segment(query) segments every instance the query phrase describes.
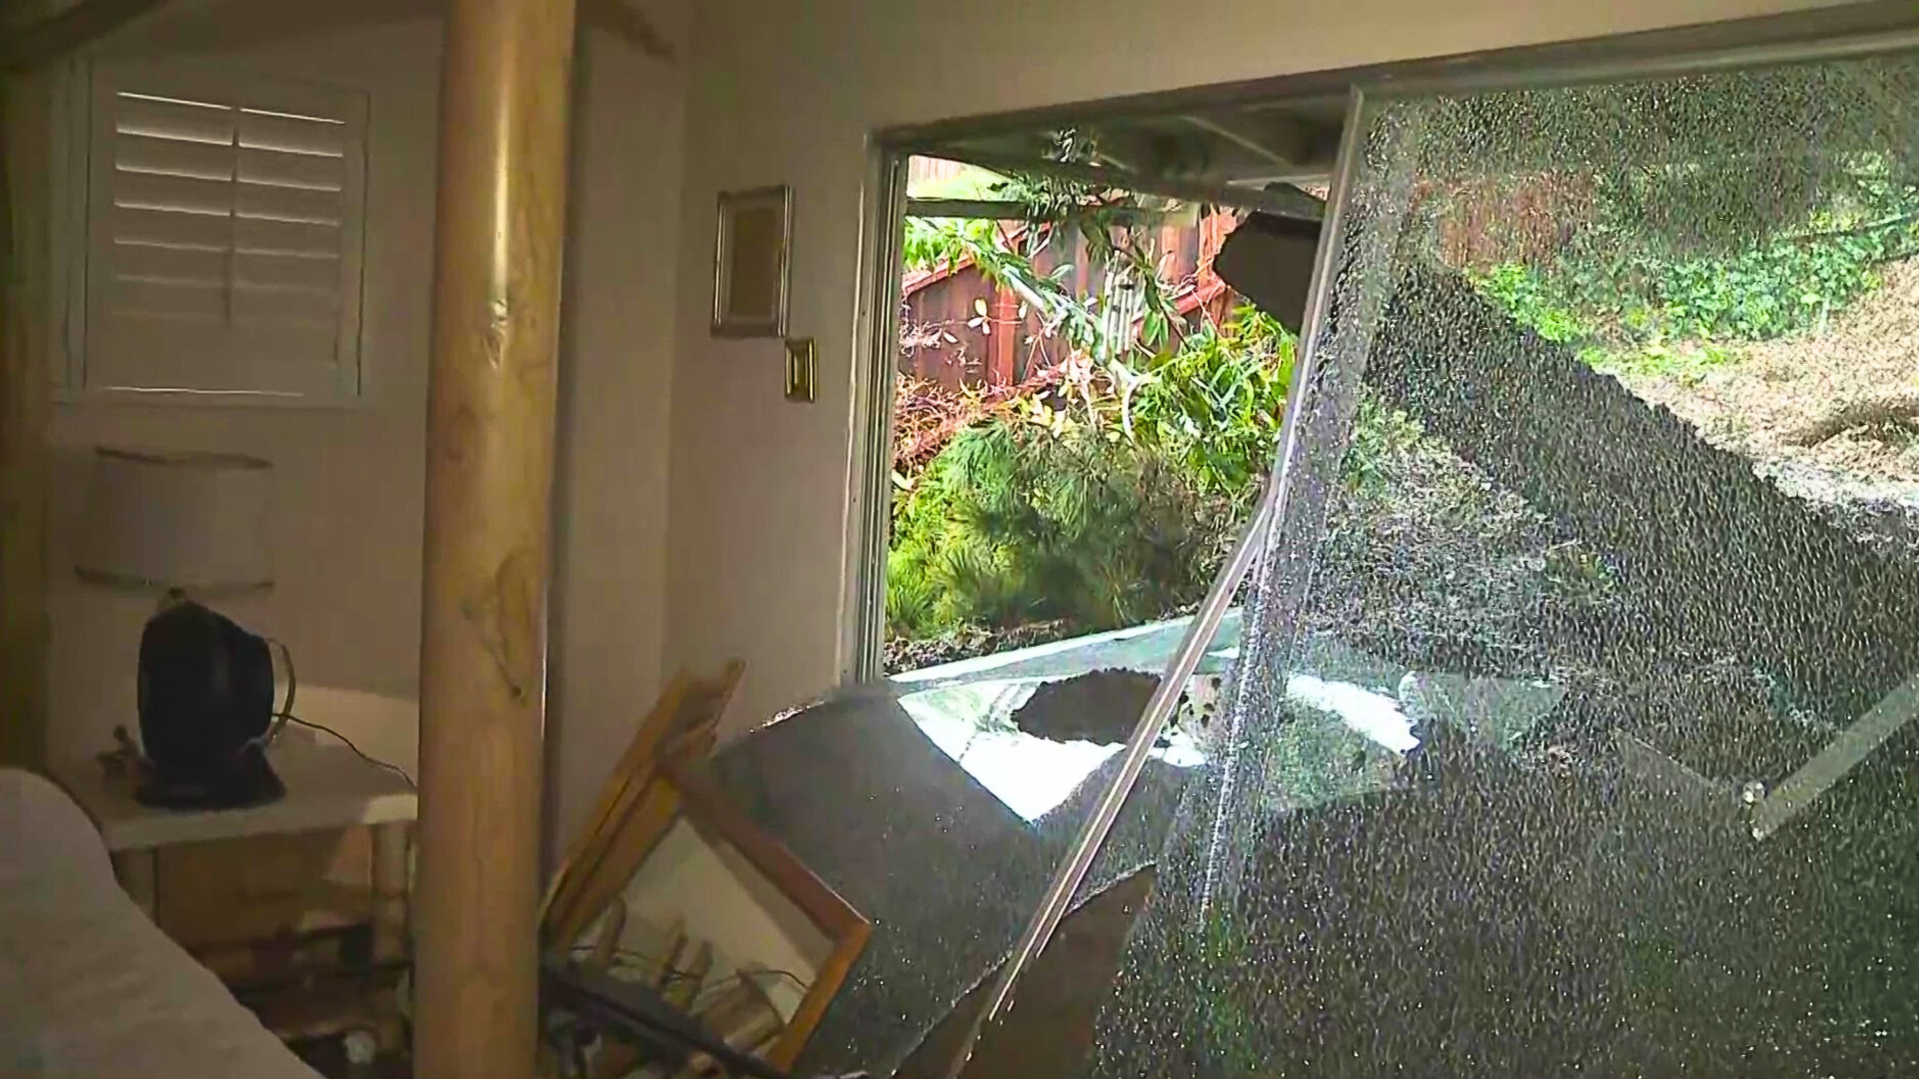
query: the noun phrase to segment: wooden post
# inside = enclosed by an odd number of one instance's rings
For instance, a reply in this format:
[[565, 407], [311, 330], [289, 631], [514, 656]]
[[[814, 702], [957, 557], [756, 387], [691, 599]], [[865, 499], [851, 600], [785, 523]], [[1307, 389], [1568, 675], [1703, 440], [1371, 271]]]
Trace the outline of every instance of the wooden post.
[[421, 1079], [525, 1078], [536, 1067], [537, 919], [551, 490], [574, 0], [451, 0], [447, 8], [442, 88], [434, 303], [428, 417], [421, 687], [421, 802], [417, 918], [415, 1062]]
[[401, 961], [407, 954], [409, 848], [412, 823], [395, 821], [370, 826], [372, 850], [371, 885], [373, 896], [374, 961], [383, 963]]
[[47, 597], [48, 426], [51, 398], [46, 312], [49, 170], [51, 103], [48, 73], [0, 73], [0, 764], [41, 768], [46, 762], [49, 629]]
[[1016, 383], [1016, 348], [1024, 327], [1019, 312], [1019, 299], [1010, 288], [1001, 285], [995, 292], [989, 314], [991, 336], [988, 340], [988, 361], [985, 382], [988, 387], [1007, 386]]

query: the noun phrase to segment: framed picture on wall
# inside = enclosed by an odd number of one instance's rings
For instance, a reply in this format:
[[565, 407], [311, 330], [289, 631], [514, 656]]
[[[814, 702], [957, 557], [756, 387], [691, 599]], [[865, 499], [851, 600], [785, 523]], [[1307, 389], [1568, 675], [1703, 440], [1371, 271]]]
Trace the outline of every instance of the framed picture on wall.
[[793, 196], [791, 188], [785, 185], [720, 194], [719, 202], [712, 324], [713, 335], [728, 337], [785, 337], [787, 326]]

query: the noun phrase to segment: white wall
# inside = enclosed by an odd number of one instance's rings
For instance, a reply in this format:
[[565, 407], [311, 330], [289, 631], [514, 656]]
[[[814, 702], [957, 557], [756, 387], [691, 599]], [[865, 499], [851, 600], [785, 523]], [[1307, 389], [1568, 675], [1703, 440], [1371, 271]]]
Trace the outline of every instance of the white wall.
[[[852, 649], [846, 631], [849, 473], [855, 308], [868, 133], [887, 125], [1132, 93], [1654, 28], [1820, 6], [1819, 0], [1380, 0], [1224, 0], [1208, 5], [1112, 0], [809, 0], [704, 0], [697, 8], [688, 106], [677, 355], [673, 402], [666, 664], [712, 669], [729, 654], [748, 660], [747, 682], [728, 724], [757, 722], [836, 683]], [[779, 343], [714, 341], [706, 332], [717, 191], [776, 183], [791, 183], [796, 193], [791, 333], [819, 339], [821, 399], [805, 407], [782, 401]]]
[[[67, 549], [78, 510], [87, 448], [99, 442], [226, 450], [265, 456], [277, 464], [276, 587], [265, 596], [215, 603], [241, 624], [289, 643], [302, 681], [411, 699], [417, 690], [426, 378], [430, 312], [441, 23], [420, 0], [344, 0], [291, 7], [282, 0], [178, 0], [107, 42], [113, 55], [206, 55], [273, 76], [360, 87], [370, 94], [363, 340], [367, 401], [357, 409], [62, 405], [55, 412], [56, 475], [49, 570], [53, 629], [51, 750], [62, 755], [103, 749], [116, 722], [134, 726], [134, 674], [139, 632], [153, 600], [85, 586], [74, 579]], [[664, 606], [666, 463], [679, 203], [678, 187], [687, 12], [686, 0], [644, 0], [636, 5], [679, 55], [655, 58], [597, 28], [581, 33], [563, 317], [549, 723], [550, 837], [569, 837], [658, 688]], [[410, 736], [379, 741], [409, 751]]]
[[574, 834], [659, 689], [665, 620], [667, 454], [674, 331], [681, 131], [688, 10], [686, 0], [651, 0], [639, 6], [677, 53], [672, 61], [649, 57], [597, 30], [583, 35], [579, 53], [563, 323], [551, 652], [548, 833], [563, 842]]

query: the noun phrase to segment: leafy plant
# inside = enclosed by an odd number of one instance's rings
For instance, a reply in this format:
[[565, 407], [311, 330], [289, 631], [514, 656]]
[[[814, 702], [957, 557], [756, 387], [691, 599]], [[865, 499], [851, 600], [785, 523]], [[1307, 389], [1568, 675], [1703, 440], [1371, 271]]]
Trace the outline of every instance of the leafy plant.
[[1532, 329], [1546, 340], [1563, 343], [1581, 341], [1597, 333], [1596, 326], [1566, 305], [1570, 302], [1559, 294], [1554, 281], [1538, 270], [1523, 263], [1511, 262], [1498, 264], [1475, 275], [1474, 283], [1481, 293], [1501, 304], [1517, 322]]
[[1713, 370], [1735, 362], [1738, 355], [1719, 344], [1655, 340], [1642, 346], [1618, 349], [1590, 348], [1581, 351], [1582, 358], [1597, 370], [1606, 373], [1625, 375], [1664, 375], [1687, 385], [1697, 385]]
[[1178, 464], [1156, 448], [1072, 421], [1042, 403], [1024, 417], [1000, 417], [962, 433], [935, 459], [900, 503], [888, 563], [888, 622], [894, 635], [921, 636], [966, 625], [1007, 627], [1035, 621], [1063, 620], [1087, 633], [1152, 620], [1202, 595], [1221, 556], [1233, 515], [1227, 500], [1207, 497]]
[[902, 266], [909, 271], [929, 271], [944, 265], [953, 266], [972, 258], [977, 250], [995, 243], [995, 222], [981, 220], [908, 217], [905, 221], [902, 248]]
[[1347, 483], [1360, 495], [1391, 498], [1395, 477], [1395, 466], [1402, 464], [1427, 437], [1423, 428], [1403, 411], [1385, 408], [1369, 397], [1360, 397], [1343, 467]]
[[1187, 337], [1176, 352], [1159, 356], [1147, 367], [1130, 411], [1132, 429], [1142, 438], [1179, 458], [1205, 492], [1239, 499], [1248, 495], [1273, 464], [1293, 370], [1295, 341], [1274, 319], [1249, 306], [1240, 308], [1224, 326], [1207, 326]]
[[[1669, 221], [1685, 215], [1672, 205], [1650, 205], [1647, 200], [1672, 187], [1640, 176], [1594, 180], [1591, 219], [1562, 250], [1535, 266], [1508, 261], [1475, 272], [1476, 287], [1549, 341], [1603, 345], [1607, 353], [1626, 353], [1614, 365], [1662, 371], [1696, 359], [1711, 363], [1725, 356], [1688, 355], [1673, 343], [1765, 340], [1811, 330], [1879, 283], [1877, 265], [1919, 252], [1919, 188], [1877, 174], [1866, 161], [1843, 194], [1772, 231], [1747, 231], [1739, 243], [1677, 245], [1644, 221]], [[1715, 208], [1692, 176], [1684, 188], [1700, 201], [1700, 214], [1727, 213]]]
[[[903, 263], [909, 271], [971, 263], [989, 282], [1009, 288], [1041, 319], [1044, 336], [1061, 338], [1069, 352], [1086, 356], [1101, 366], [1129, 362], [1171, 345], [1179, 324], [1177, 306], [1160, 274], [1155, 230], [1144, 228], [1145, 214], [1161, 203], [1090, 184], [1034, 174], [999, 176], [980, 172], [953, 181], [954, 194], [1020, 204], [1031, 224], [1012, 229], [997, 221], [907, 218], [903, 240]], [[1083, 239], [1086, 265], [1103, 284], [1100, 293], [1088, 293], [1086, 285], [1074, 279], [1072, 259], [1044, 273], [1035, 264], [1048, 249], [1073, 251]], [[1090, 159], [1092, 145], [1082, 133], [1068, 129], [1054, 134], [1052, 156], [1063, 162]]]
[[[886, 611], [891, 636], [918, 639], [970, 627], [999, 628], [1058, 621], [1080, 634], [1163, 618], [1202, 596], [1277, 453], [1294, 358], [1294, 339], [1280, 325], [1248, 307], [1223, 324], [1190, 333], [1178, 350], [1153, 357], [1137, 373], [1117, 364], [1057, 383], [1041, 393], [1001, 403], [953, 438], [918, 474], [897, 473]], [[1347, 482], [1364, 491], [1389, 487], [1394, 464], [1423, 437], [1418, 425], [1405, 416], [1362, 400], [1345, 465]]]

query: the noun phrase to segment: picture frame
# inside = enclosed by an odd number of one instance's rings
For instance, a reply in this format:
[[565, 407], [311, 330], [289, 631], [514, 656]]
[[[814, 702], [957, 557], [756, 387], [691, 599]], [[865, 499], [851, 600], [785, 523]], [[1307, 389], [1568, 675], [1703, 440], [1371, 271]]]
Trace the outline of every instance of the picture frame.
[[[546, 948], [600, 966], [624, 956], [642, 965], [627, 970], [658, 986], [666, 999], [736, 1049], [785, 1070], [797, 1059], [870, 938], [872, 924], [734, 804], [683, 754], [670, 754], [656, 760], [640, 803], [619, 840], [634, 855], [618, 868], [628, 874], [618, 896], [594, 904], [595, 918], [573, 923]], [[616, 1042], [591, 1074], [598, 1076], [624, 1075], [647, 1063], [641, 1049]], [[691, 1068], [667, 1073], [676, 1077], [699, 1072]]]
[[788, 184], [744, 190], [723, 192], [719, 195], [711, 331], [714, 336], [736, 338], [782, 338], [787, 335], [790, 288], [790, 258], [794, 193]]
[[541, 937], [545, 945], [570, 944], [622, 890], [659, 836], [662, 817], [669, 819], [678, 812], [678, 794], [653, 782], [663, 762], [704, 756], [716, 743], [716, 728], [744, 678], [745, 664], [735, 657], [716, 677], [703, 677], [686, 670], [678, 671], [659, 695], [651, 711], [640, 724], [595, 807], [586, 830], [570, 843], [551, 881], [541, 907]]
[[732, 847], [751, 864], [820, 931], [830, 944], [789, 1021], [764, 1054], [770, 1064], [790, 1069], [869, 940], [873, 928], [870, 922], [800, 861], [791, 851], [752, 821], [704, 777], [685, 767], [670, 764], [663, 771], [662, 780], [679, 794], [685, 817]]

